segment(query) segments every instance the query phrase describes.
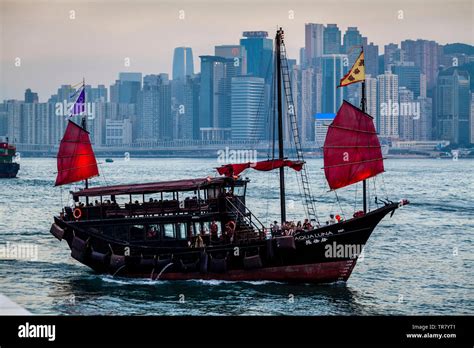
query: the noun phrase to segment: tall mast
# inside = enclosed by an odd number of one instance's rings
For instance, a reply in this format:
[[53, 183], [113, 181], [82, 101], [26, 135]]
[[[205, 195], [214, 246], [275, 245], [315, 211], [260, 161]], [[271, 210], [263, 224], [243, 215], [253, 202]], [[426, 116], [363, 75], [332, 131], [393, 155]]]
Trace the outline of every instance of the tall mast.
[[[283, 31], [281, 27], [277, 32], [275, 40], [276, 67], [277, 81], [276, 85], [277, 87], [277, 102], [278, 124], [278, 135], [279, 155], [279, 159], [282, 160], [284, 159], [283, 129], [283, 118], [282, 95], [282, 91], [281, 87], [282, 83], [281, 58], [281, 45], [283, 38]], [[284, 167], [280, 167], [279, 171], [280, 177], [280, 197], [281, 219], [282, 223], [286, 221], [286, 211], [285, 192], [285, 188]]]
[[[366, 112], [366, 105], [365, 86], [365, 78], [362, 82], [361, 89], [362, 87], [361, 98], [361, 110], [364, 112]], [[367, 184], [366, 180], [363, 180], [363, 209], [364, 213], [367, 213]], [[363, 45], [362, 47], [362, 53], [363, 51]]]
[[[85, 111], [82, 117], [81, 123], [81, 127], [85, 130], [87, 130], [87, 121]], [[87, 189], [89, 185], [88, 179], [85, 179], [85, 189]], [[84, 97], [85, 95], [85, 78], [83, 78], [83, 82], [82, 87], [84, 90]], [[87, 195], [86, 198], [86, 204], [90, 203], [89, 202]], [[85, 103], [85, 96], [84, 98], [84, 105]]]

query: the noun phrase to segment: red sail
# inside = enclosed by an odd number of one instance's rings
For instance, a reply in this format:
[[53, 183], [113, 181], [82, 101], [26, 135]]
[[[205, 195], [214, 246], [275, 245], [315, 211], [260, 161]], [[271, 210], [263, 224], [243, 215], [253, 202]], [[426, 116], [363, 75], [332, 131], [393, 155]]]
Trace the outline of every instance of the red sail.
[[252, 162], [243, 163], [235, 164], [230, 164], [224, 165], [216, 169], [220, 175], [224, 175], [229, 177], [234, 175], [238, 175], [246, 169], [251, 168], [260, 171], [268, 171], [279, 168], [284, 167], [289, 167], [299, 172], [302, 169], [304, 162], [299, 161], [283, 160], [266, 160], [268, 161]]
[[70, 120], [69, 122], [63, 138], [61, 141], [57, 158], [57, 167], [58, 171], [55, 186], [62, 185], [79, 181], [99, 175], [96, 159], [90, 142], [89, 133], [85, 130]]
[[383, 159], [380, 144], [374, 127], [373, 118], [348, 102], [344, 101], [331, 125], [329, 127], [324, 145], [324, 165], [325, 175], [331, 189], [336, 189], [344, 187], [374, 176], [384, 171]]

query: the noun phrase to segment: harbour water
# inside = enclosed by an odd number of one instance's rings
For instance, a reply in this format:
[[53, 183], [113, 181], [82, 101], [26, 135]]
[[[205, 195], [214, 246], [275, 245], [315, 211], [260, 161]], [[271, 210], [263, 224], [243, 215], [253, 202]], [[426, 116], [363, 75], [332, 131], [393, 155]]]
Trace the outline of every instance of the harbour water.
[[[35, 314], [84, 315], [361, 315], [474, 314], [474, 161], [465, 159], [454, 160], [428, 159], [392, 159], [385, 162], [386, 172], [370, 184], [370, 202], [373, 209], [375, 196], [396, 200], [407, 198], [411, 204], [398, 210], [392, 218], [386, 217], [376, 229], [364, 250], [364, 256], [357, 264], [348, 282], [322, 285], [275, 283], [277, 282], [169, 281], [133, 280], [94, 274], [91, 270], [72, 259], [65, 242], [61, 243], [48, 232], [53, 218], [69, 200], [69, 191], [80, 186], [54, 188], [56, 164], [54, 158], [22, 158], [18, 179], [0, 179], [0, 292]], [[108, 185], [122, 183], [166, 180], [214, 175], [213, 168], [219, 165], [215, 159], [177, 158], [162, 159], [116, 158], [113, 163], [100, 162], [101, 177], [92, 180], [91, 185]], [[339, 204], [333, 192], [329, 192], [322, 169], [322, 159], [308, 160], [309, 174], [320, 220], [325, 221], [330, 213], [344, 214], [348, 218], [361, 207], [361, 185], [338, 190]], [[247, 196], [248, 207], [264, 222], [269, 223], [278, 217], [278, 173], [247, 173], [251, 180]], [[296, 175], [290, 169], [287, 184], [288, 219], [304, 220]], [[17, 255], [21, 246], [29, 248], [31, 255]]]

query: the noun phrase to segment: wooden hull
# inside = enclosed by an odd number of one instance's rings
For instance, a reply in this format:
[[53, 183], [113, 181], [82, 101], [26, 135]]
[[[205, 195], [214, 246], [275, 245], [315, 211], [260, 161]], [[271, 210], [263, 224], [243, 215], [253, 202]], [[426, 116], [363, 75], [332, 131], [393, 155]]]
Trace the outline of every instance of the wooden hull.
[[362, 249], [376, 226], [384, 216], [395, 211], [398, 207], [398, 203], [392, 203], [359, 217], [336, 224], [298, 233], [291, 237], [278, 237], [267, 240], [212, 246], [201, 248], [153, 246], [145, 243], [129, 243], [110, 240], [99, 234], [91, 233], [80, 223], [66, 222], [56, 217], [50, 232], [60, 240], [65, 239], [70, 247], [72, 257], [97, 272], [116, 276], [149, 278], [155, 280], [187, 280], [192, 279], [240, 281], [256, 281], [263, 280], [289, 282], [318, 283], [327, 283], [347, 280], [350, 276]]

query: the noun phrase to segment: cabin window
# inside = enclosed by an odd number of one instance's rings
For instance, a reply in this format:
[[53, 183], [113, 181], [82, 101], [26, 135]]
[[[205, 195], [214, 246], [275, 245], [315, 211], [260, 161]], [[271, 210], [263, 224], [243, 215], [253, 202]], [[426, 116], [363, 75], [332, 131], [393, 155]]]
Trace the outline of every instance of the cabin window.
[[174, 238], [174, 228], [173, 224], [166, 224], [162, 225], [165, 239], [166, 238]]
[[234, 191], [234, 195], [237, 196], [244, 196], [245, 194], [245, 186], [235, 186]]
[[130, 241], [141, 241], [145, 239], [145, 230], [143, 225], [134, 225], [130, 227]]
[[160, 240], [162, 237], [162, 231], [161, 226], [156, 224], [152, 224], [147, 226], [146, 239], [149, 240]]
[[186, 224], [184, 223], [177, 223], [175, 226], [176, 238], [179, 239], [186, 239]]

